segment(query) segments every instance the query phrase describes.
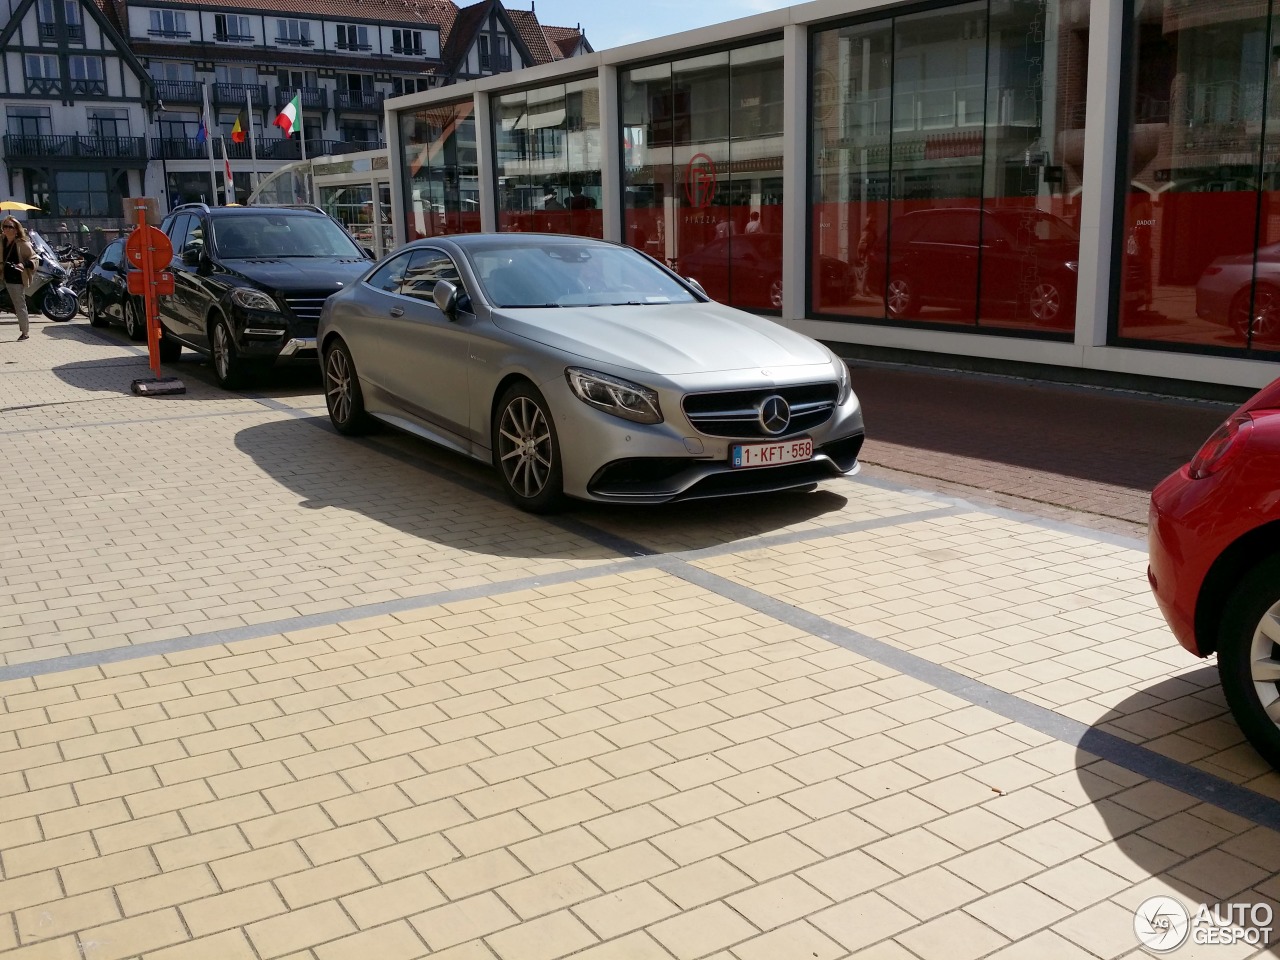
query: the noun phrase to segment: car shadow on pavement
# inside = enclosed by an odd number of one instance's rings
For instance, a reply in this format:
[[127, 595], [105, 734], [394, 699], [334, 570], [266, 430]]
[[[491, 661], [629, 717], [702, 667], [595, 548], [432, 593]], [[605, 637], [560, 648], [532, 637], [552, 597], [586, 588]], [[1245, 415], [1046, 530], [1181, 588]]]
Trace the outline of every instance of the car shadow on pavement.
[[[1251, 748], [1228, 711], [1212, 663], [1156, 680], [1117, 704], [1091, 727], [1079, 745], [1074, 773], [1089, 805], [1076, 811], [1075, 826], [1101, 840], [1113, 840], [1115, 849], [1087, 858], [1134, 883], [1150, 876], [1177, 893], [1192, 913], [1200, 903], [1269, 903], [1280, 914], [1271, 879], [1276, 873], [1278, 855], [1274, 832], [1226, 809], [1232, 807], [1274, 824], [1280, 815], [1280, 776]], [[1167, 891], [1156, 886], [1131, 893], [1134, 904], [1121, 900], [1131, 910], [1147, 897]], [[1117, 736], [1139, 747], [1132, 750], [1109, 739]], [[1153, 752], [1159, 758], [1142, 773]], [[1254, 888], [1266, 884], [1267, 893]]]
[[[319, 417], [263, 423], [238, 431], [234, 442], [260, 469], [298, 495], [308, 509], [338, 508], [354, 512], [418, 538], [470, 551], [486, 551], [501, 556], [554, 557], [560, 554], [547, 551], [549, 525], [572, 537], [572, 542], [595, 541], [592, 557], [616, 559], [628, 544], [607, 531], [610, 519], [624, 515], [625, 508], [571, 502], [563, 513], [541, 518], [522, 512], [506, 501], [493, 468], [390, 428], [356, 440], [339, 437], [324, 419]], [[680, 549], [714, 546], [787, 528], [841, 508], [847, 499], [833, 492], [819, 490], [625, 509], [632, 517], [640, 515], [653, 542], [665, 542], [667, 533], [679, 533]]]

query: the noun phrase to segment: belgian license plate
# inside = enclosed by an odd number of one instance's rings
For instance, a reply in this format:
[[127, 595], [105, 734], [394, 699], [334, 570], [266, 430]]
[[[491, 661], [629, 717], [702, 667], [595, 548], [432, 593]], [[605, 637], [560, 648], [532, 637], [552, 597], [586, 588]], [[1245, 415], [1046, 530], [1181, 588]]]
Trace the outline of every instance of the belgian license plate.
[[731, 465], [735, 468], [763, 467], [810, 460], [813, 455], [813, 446], [811, 438], [802, 438], [780, 443], [735, 445], [731, 447]]

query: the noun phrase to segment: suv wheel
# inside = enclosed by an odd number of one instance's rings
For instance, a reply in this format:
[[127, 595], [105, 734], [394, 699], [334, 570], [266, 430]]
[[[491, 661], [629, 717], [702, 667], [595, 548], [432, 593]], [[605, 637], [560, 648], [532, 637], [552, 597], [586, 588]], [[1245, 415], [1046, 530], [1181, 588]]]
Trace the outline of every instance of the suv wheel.
[[1243, 578], [1226, 604], [1218, 644], [1218, 669], [1226, 700], [1242, 731], [1257, 751], [1274, 767], [1280, 769], [1280, 554], [1262, 562]]
[[363, 398], [357, 374], [347, 345], [341, 340], [337, 340], [325, 351], [323, 368], [326, 403], [333, 427], [341, 434], [351, 436], [367, 433], [371, 425], [370, 420], [364, 409]]
[[916, 312], [918, 299], [914, 282], [903, 276], [896, 276], [891, 278], [888, 284], [886, 296], [887, 308], [889, 316], [896, 319], [909, 317]]
[[147, 337], [146, 326], [142, 307], [135, 298], [129, 297], [124, 302], [122, 311], [125, 331], [132, 341], [144, 341]]
[[237, 351], [229, 325], [224, 318], [219, 317], [214, 320], [210, 332], [210, 344], [212, 364], [219, 386], [228, 390], [239, 389], [244, 383], [247, 376], [246, 364]]

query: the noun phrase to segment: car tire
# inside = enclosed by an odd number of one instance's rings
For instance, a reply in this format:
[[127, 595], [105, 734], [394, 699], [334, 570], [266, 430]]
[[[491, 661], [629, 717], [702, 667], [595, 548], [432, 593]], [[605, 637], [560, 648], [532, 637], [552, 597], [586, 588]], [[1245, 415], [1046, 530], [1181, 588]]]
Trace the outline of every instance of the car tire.
[[1225, 605], [1218, 642], [1218, 670], [1226, 700], [1243, 733], [1259, 754], [1275, 768], [1280, 769], [1280, 554], [1260, 563], [1242, 579]]
[[768, 285], [768, 301], [771, 308], [776, 309], [782, 309], [783, 303], [783, 282], [781, 277], [776, 277], [771, 280]]
[[895, 319], [912, 318], [917, 311], [918, 303], [918, 293], [914, 281], [904, 276], [898, 275], [890, 278], [886, 288], [886, 308], [889, 316]]
[[91, 290], [85, 292], [85, 302], [88, 318], [91, 326], [100, 328], [109, 326], [109, 319], [99, 310], [96, 297]]
[[542, 514], [554, 512], [564, 506], [563, 471], [556, 427], [545, 398], [530, 382], [522, 381], [513, 385], [502, 395], [494, 414], [494, 459], [507, 497], [519, 508], [529, 513]]
[[146, 323], [143, 314], [143, 308], [134, 297], [127, 297], [122, 306], [122, 311], [125, 331], [131, 341], [140, 342], [147, 339]]
[[372, 422], [364, 407], [363, 398], [356, 369], [348, 347], [341, 339], [335, 341], [324, 353], [323, 375], [326, 403], [332, 424], [338, 433], [348, 436], [355, 436], [370, 432]]
[[210, 358], [218, 385], [227, 390], [238, 390], [250, 379], [246, 361], [238, 353], [230, 327], [225, 318], [218, 316], [213, 321], [209, 329]]
[[162, 325], [158, 347], [160, 360], [165, 363], [174, 363], [180, 360], [182, 349], [182, 344], [167, 333]]
[[1259, 343], [1273, 346], [1280, 342], [1280, 288], [1264, 282], [1259, 282], [1254, 292], [1249, 327], [1243, 332], [1250, 336], [1250, 344]]

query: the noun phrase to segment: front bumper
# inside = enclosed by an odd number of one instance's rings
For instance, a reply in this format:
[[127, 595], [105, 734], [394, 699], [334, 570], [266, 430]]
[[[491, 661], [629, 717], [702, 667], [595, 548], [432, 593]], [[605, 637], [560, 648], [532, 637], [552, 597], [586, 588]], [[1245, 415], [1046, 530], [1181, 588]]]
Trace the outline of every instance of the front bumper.
[[730, 448], [738, 442], [759, 442], [759, 438], [730, 439], [702, 434], [688, 422], [679, 406], [664, 402], [664, 423], [650, 425], [636, 424], [593, 409], [578, 399], [561, 377], [540, 386], [555, 416], [564, 472], [564, 490], [569, 496], [598, 502], [648, 504], [784, 490], [811, 486], [825, 479], [856, 473], [864, 432], [862, 413], [854, 392], [821, 424], [811, 429], [772, 438], [782, 442], [805, 436], [813, 440], [814, 456], [810, 461], [738, 470], [730, 465]]

